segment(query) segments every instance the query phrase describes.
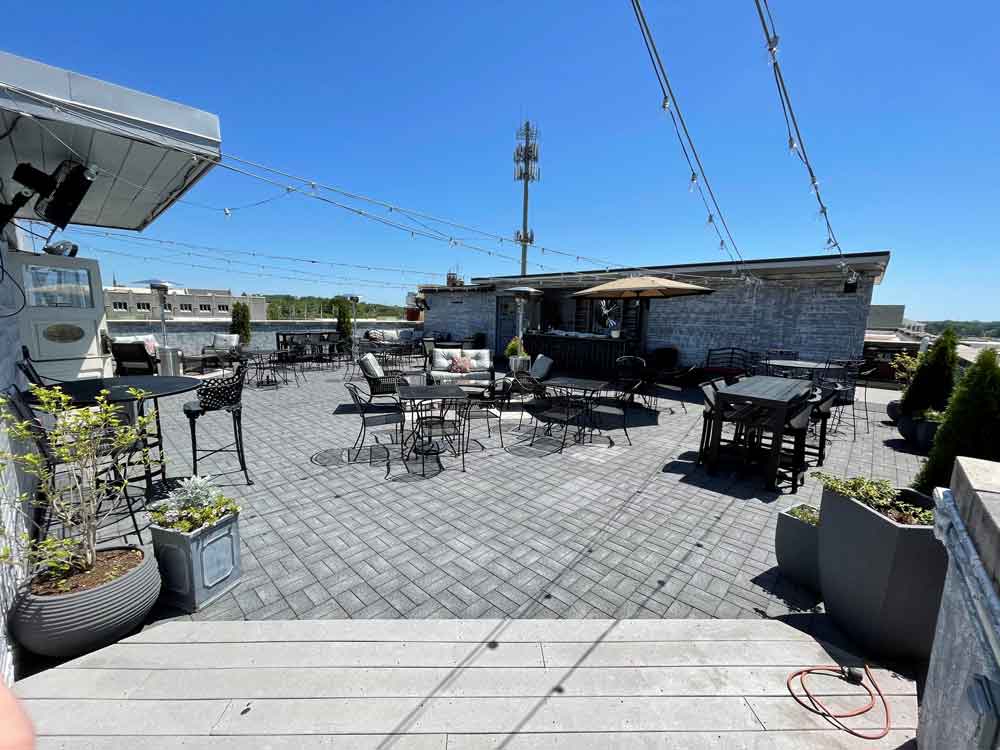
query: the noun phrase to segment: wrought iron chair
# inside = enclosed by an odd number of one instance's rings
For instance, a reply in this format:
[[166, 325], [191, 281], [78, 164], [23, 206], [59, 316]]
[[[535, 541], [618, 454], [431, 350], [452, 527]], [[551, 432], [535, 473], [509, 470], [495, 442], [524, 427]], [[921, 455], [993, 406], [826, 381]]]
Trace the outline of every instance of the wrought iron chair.
[[769, 349], [765, 351], [764, 360], [767, 375], [779, 377], [795, 377], [795, 372], [788, 370], [771, 366], [771, 360], [795, 360], [799, 359], [800, 354], [798, 350], [780, 349]]
[[65, 381], [41, 375], [36, 369], [27, 346], [22, 345], [21, 349], [22, 357], [21, 361], [17, 362], [17, 366], [29, 383], [37, 386], [46, 387], [68, 381]]
[[[400, 448], [400, 457], [403, 459], [405, 415], [398, 401], [392, 404], [378, 403], [373, 403], [370, 396], [366, 397], [357, 385], [348, 382], [345, 386], [357, 409], [361, 419], [361, 428], [352, 448], [348, 450], [348, 457], [350, 461], [350, 450], [356, 451], [356, 458], [364, 444], [367, 433], [369, 427], [379, 427], [393, 425], [394, 431], [398, 432], [398, 441]], [[370, 454], [369, 464], [372, 458]]]
[[[183, 407], [184, 414], [189, 420], [192, 448], [192, 473], [197, 476], [199, 456], [206, 458], [217, 453], [235, 452], [248, 485], [255, 484], [249, 477], [246, 461], [242, 425], [242, 393], [246, 379], [247, 367], [246, 362], [240, 362], [233, 375], [205, 380], [196, 392], [198, 400], [185, 403]], [[226, 411], [230, 413], [233, 421], [234, 443], [217, 448], [199, 450], [197, 443], [196, 424], [198, 419], [205, 414], [213, 411]]]
[[490, 419], [496, 419], [502, 449], [504, 445], [502, 429], [502, 415], [509, 407], [514, 381], [507, 379], [494, 379], [481, 392], [469, 393], [469, 400], [471, 405], [470, 419], [481, 417], [486, 421], [488, 437], [492, 436], [490, 424]]
[[422, 475], [426, 477], [426, 459], [428, 455], [439, 456], [447, 452], [461, 459], [463, 473], [466, 469], [465, 456], [469, 443], [470, 414], [472, 405], [468, 398], [418, 402], [414, 407], [415, 431], [415, 439], [410, 451], [421, 456]]
[[544, 401], [544, 408], [540, 408], [532, 413], [535, 423], [529, 445], [533, 445], [536, 439], [538, 428], [542, 424], [546, 425], [544, 433], [550, 435], [554, 425], [562, 425], [563, 430], [558, 453], [563, 453], [570, 427], [574, 428], [577, 436], [581, 435], [583, 430], [592, 423], [590, 412], [591, 403], [589, 399], [580, 394], [569, 390], [549, 388]]
[[610, 397], [600, 397], [593, 401], [590, 407], [590, 414], [593, 426], [602, 431], [607, 429], [606, 424], [609, 419], [620, 423], [629, 446], [633, 445], [627, 429], [629, 407], [633, 406], [636, 393], [641, 393], [644, 382], [640, 380], [633, 382], [630, 388], [622, 389], [620, 388], [616, 394]]

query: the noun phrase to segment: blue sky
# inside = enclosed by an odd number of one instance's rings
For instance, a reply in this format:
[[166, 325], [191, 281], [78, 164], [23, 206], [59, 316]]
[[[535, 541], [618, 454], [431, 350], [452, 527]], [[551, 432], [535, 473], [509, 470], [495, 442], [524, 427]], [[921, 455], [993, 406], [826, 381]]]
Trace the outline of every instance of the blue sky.
[[[510, 235], [520, 223], [520, 189], [512, 180], [511, 152], [519, 119], [529, 115], [541, 128], [541, 182], [533, 187], [530, 222], [538, 241], [631, 265], [723, 259], [698, 199], [688, 192], [688, 172], [659, 102], [659, 94], [628, 1], [613, 2], [542, 2], [526, 5], [444, 2], [306, 3], [54, 3], [43, 14], [30, 4], [14, 3], [7, 10], [4, 49], [218, 113], [226, 151], [404, 205]], [[996, 229], [1000, 57], [995, 40], [1000, 27], [1000, 5], [986, 1], [963, 3], [961, 12], [930, 2], [842, 0], [834, 4], [773, 0], [783, 69], [838, 237], [846, 251], [890, 249], [894, 255], [875, 302], [906, 303], [909, 318], [1000, 319]], [[782, 118], [752, 0], [646, 2], [646, 11], [669, 75], [737, 243], [747, 258], [823, 253], [825, 237], [804, 169], [787, 151]], [[180, 204], [146, 230], [147, 235], [221, 246], [438, 271], [458, 268], [467, 275], [516, 273], [515, 264], [399, 233], [303, 197], [291, 196], [231, 217]], [[122, 280], [159, 275], [190, 285], [227, 285], [238, 291], [332, 293], [345, 287], [252, 278], [104, 255], [102, 267]], [[186, 197], [212, 205], [238, 205], [273, 195], [276, 189], [217, 169]], [[401, 302], [403, 290], [363, 288], [361, 294], [372, 301]], [[351, 272], [368, 280], [413, 281], [392, 273]], [[545, 257], [540, 261], [573, 271], [575, 261]]]

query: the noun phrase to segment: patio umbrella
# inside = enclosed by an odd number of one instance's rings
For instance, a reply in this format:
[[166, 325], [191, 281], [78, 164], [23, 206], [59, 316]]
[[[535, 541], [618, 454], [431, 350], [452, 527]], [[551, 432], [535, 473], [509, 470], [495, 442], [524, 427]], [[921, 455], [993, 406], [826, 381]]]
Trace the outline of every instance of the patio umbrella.
[[715, 292], [712, 289], [671, 279], [649, 276], [636, 276], [618, 279], [576, 292], [572, 296], [605, 299], [622, 299], [663, 298], [709, 294]]

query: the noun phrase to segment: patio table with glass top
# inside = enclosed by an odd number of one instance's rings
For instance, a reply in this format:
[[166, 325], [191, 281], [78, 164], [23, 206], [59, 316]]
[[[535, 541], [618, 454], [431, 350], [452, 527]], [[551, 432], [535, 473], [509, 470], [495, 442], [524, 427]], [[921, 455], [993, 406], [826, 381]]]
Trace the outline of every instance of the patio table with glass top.
[[765, 474], [765, 482], [768, 489], [775, 488], [780, 460], [784, 426], [791, 411], [810, 395], [812, 388], [812, 381], [769, 376], [749, 376], [733, 384], [721, 386], [716, 392], [717, 406], [714, 410], [714, 426], [707, 467], [711, 473], [717, 468], [723, 422], [723, 414], [728, 406], [751, 404], [767, 412], [765, 424], [773, 433]]

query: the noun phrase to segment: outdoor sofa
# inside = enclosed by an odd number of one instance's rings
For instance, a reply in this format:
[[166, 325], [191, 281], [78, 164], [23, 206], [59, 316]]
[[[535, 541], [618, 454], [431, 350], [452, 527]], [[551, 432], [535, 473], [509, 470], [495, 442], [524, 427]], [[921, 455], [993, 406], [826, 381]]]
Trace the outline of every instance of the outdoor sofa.
[[[435, 347], [428, 358], [427, 371], [428, 376], [435, 382], [445, 382], [457, 380], [480, 380], [491, 382], [495, 379], [495, 369], [491, 350], [484, 349], [449, 348], [445, 349]], [[460, 370], [455, 361], [461, 359], [468, 359], [470, 367], [468, 371]]]

